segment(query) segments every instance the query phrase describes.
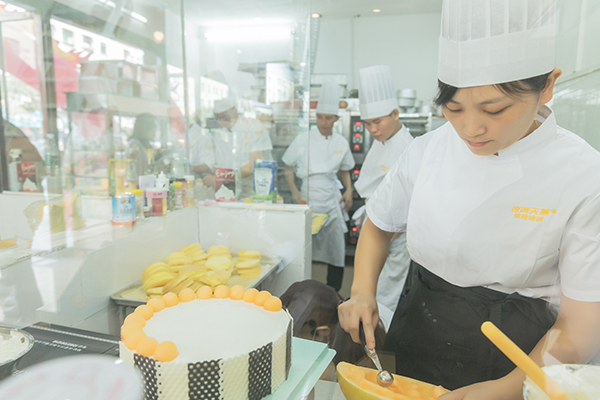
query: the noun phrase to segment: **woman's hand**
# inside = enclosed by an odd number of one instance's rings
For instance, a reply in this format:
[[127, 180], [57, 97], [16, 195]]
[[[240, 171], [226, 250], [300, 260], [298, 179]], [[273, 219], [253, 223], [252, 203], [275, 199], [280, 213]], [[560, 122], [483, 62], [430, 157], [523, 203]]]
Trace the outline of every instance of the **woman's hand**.
[[302, 197], [301, 192], [296, 189], [297, 190], [292, 190], [292, 202], [295, 204], [300, 204], [300, 202], [302, 199]]
[[340, 203], [342, 203], [342, 208], [343, 206], [344, 211], [348, 212], [352, 207], [353, 200], [352, 195], [352, 191], [350, 190], [346, 190], [343, 194]]
[[359, 324], [362, 320], [366, 343], [369, 349], [374, 349], [375, 345], [374, 330], [377, 325], [379, 320], [377, 304], [374, 294], [359, 294], [353, 296], [347, 301], [341, 304], [338, 308], [338, 313], [340, 325], [343, 329], [351, 335], [353, 341], [357, 343], [361, 343], [359, 333]]
[[203, 184], [206, 186], [211, 187], [214, 189], [216, 185], [215, 176], [211, 174], [209, 174], [205, 176], [203, 180]]

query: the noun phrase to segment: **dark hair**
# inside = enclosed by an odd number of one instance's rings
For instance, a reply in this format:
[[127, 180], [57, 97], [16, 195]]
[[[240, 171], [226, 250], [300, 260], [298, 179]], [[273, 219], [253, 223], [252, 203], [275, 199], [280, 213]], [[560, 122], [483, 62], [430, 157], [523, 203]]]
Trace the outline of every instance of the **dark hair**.
[[[527, 79], [502, 83], [494, 85], [494, 86], [506, 95], [513, 98], [518, 98], [523, 95], [530, 94], [540, 94], [546, 86], [548, 78], [552, 71], [550, 72]], [[438, 80], [438, 91], [434, 100], [434, 104], [438, 106], [445, 106], [454, 96], [458, 88], [442, 82]]]

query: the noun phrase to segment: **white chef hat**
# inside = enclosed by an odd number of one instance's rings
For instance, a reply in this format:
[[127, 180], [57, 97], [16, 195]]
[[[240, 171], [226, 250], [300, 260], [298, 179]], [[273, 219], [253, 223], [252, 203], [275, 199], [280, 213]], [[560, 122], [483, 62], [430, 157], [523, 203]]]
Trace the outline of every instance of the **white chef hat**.
[[439, 64], [438, 77], [440, 81], [459, 88], [504, 83], [529, 78], [547, 73], [554, 69], [554, 55], [556, 26], [555, 11], [555, 0], [444, 0], [442, 12], [441, 31], [439, 42]]
[[390, 66], [385, 65], [380, 65], [359, 69], [359, 106], [362, 119], [369, 119], [376, 118], [390, 114], [394, 109], [398, 108], [398, 103]]
[[229, 96], [223, 99], [215, 100], [214, 105], [213, 112], [216, 113], [221, 113], [228, 110], [233, 108], [236, 107], [236, 100], [233, 96]]
[[325, 82], [321, 87], [318, 101], [316, 111], [317, 113], [338, 115], [339, 109], [339, 98], [340, 90], [339, 85], [331, 82]]

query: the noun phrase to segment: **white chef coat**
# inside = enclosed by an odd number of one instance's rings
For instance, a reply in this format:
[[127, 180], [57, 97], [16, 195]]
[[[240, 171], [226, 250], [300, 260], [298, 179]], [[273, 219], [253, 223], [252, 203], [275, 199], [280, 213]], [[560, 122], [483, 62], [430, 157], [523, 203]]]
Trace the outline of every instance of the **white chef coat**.
[[597, 176], [600, 169], [600, 154], [578, 136], [556, 125], [554, 114], [547, 106], [539, 108], [537, 119], [543, 124], [531, 134], [495, 155], [477, 156], [470, 151], [449, 123], [415, 140], [385, 178], [367, 205], [368, 217], [382, 230], [393, 232], [407, 232], [407, 245], [412, 259], [447, 281], [461, 287], [481, 286], [507, 293], [517, 292], [525, 296], [556, 301], [561, 291], [570, 298], [581, 301], [600, 301], [600, 246], [600, 180]]
[[189, 147], [190, 156], [189, 161], [190, 165], [194, 166], [199, 165], [206, 165], [213, 170], [215, 162], [214, 142], [210, 131], [201, 127], [195, 123], [188, 129]]
[[[215, 166], [227, 168], [240, 168], [247, 164], [250, 160], [250, 153], [259, 151], [263, 152], [261, 158], [267, 160], [272, 160], [271, 152], [272, 146], [269, 133], [260, 121], [248, 118], [244, 118], [240, 116], [238, 120], [231, 130], [223, 128], [213, 130], [213, 134], [215, 161]], [[251, 175], [242, 179], [242, 198], [253, 196], [253, 176]]]
[[[403, 124], [401, 128], [393, 137], [384, 142], [374, 141], [362, 165], [360, 175], [354, 186], [360, 196], [368, 200], [373, 194], [387, 173], [412, 142], [413, 138], [408, 129]], [[402, 234], [390, 244], [390, 251], [378, 279], [376, 298], [379, 304], [380, 313], [383, 313], [381, 305], [385, 307], [392, 313], [395, 311], [407, 277], [410, 264], [410, 256], [406, 247], [406, 235]]]
[[413, 138], [408, 129], [403, 124], [402, 127], [393, 137], [383, 143], [378, 141], [374, 141], [361, 167], [359, 178], [355, 183], [354, 187], [362, 198], [369, 199], [373, 194], [389, 170], [395, 163], [412, 142]]
[[344, 220], [344, 214], [340, 203], [341, 197], [340, 189], [343, 188], [337, 177], [338, 170], [346, 171], [352, 169], [355, 164], [347, 140], [339, 134], [333, 134], [327, 137], [321, 134], [317, 127], [312, 127], [308, 134], [301, 134], [296, 137], [283, 155], [282, 160], [286, 165], [294, 167], [296, 175], [302, 179], [302, 187], [301, 191], [303, 198], [307, 198], [314, 212], [328, 214], [328, 219], [313, 241], [313, 260], [325, 262], [332, 265], [343, 267], [345, 263], [345, 248], [343, 234], [348, 231]]

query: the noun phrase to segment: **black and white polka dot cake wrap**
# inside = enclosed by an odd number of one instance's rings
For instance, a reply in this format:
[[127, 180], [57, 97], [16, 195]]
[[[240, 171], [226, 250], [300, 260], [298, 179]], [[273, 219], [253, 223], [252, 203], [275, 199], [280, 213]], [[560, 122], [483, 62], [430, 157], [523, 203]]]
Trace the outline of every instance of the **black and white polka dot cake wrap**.
[[[248, 352], [234, 357], [213, 359], [195, 362], [181, 362], [179, 357], [171, 362], [159, 362], [151, 358], [141, 356], [125, 347], [124, 342], [120, 342], [121, 357], [124, 361], [135, 365], [142, 374], [145, 387], [145, 400], [164, 400], [179, 399], [202, 400], [208, 399], [245, 400], [257, 400], [271, 394], [287, 379], [291, 365], [293, 321], [288, 312], [282, 309], [279, 313], [284, 313], [287, 319], [287, 324], [278, 338]], [[243, 307], [249, 308], [253, 307], [264, 313], [269, 313], [251, 304], [247, 304]], [[239, 333], [242, 338], [244, 334], [240, 329]], [[232, 300], [216, 300], [221, 302]]]

